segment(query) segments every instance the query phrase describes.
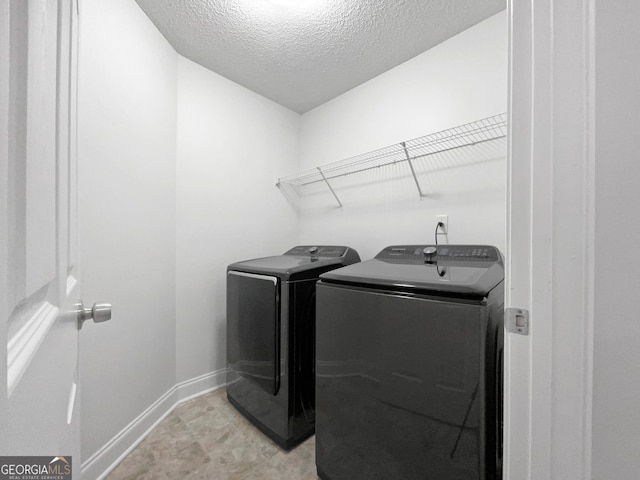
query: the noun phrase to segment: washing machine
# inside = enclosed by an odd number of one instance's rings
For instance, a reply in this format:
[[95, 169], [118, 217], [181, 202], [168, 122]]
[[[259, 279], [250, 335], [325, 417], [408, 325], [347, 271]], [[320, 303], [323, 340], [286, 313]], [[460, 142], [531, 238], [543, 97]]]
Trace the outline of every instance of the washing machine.
[[282, 255], [243, 261], [228, 266], [227, 273], [227, 359], [228, 373], [227, 398], [232, 405], [258, 428], [284, 449], [292, 448], [313, 434], [315, 421], [314, 377], [315, 373], [315, 286], [320, 274], [361, 260], [356, 251], [346, 246], [296, 246]]
[[481, 245], [401, 245], [387, 247], [373, 259], [322, 274], [317, 289], [316, 348], [316, 460], [318, 475], [325, 480], [495, 480], [502, 477], [502, 369], [504, 273], [502, 256], [496, 247]]

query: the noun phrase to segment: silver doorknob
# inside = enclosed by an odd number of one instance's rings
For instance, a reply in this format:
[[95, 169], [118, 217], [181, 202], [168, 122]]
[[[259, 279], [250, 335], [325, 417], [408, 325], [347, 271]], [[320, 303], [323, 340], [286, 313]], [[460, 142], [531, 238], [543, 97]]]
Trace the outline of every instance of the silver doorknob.
[[79, 328], [81, 328], [84, 322], [89, 319], [93, 319], [94, 323], [99, 323], [107, 321], [111, 319], [112, 304], [106, 303], [95, 303], [92, 308], [85, 308], [82, 301], [80, 301], [76, 304], [78, 315]]

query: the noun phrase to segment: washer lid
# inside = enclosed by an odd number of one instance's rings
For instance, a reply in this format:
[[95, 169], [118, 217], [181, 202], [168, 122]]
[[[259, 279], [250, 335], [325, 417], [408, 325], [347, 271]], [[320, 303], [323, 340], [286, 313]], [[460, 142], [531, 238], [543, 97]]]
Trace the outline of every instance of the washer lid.
[[239, 271], [243, 272], [274, 275], [287, 280], [292, 280], [316, 277], [322, 273], [345, 265], [349, 265], [360, 260], [356, 251], [346, 246], [322, 246], [304, 245], [294, 247], [282, 255], [253, 259], [234, 263], [228, 266], [228, 271]]
[[322, 282], [381, 287], [389, 289], [405, 291], [415, 291], [473, 296], [484, 296], [504, 279], [504, 271], [501, 253], [495, 247], [483, 245], [406, 245], [386, 247], [373, 259], [326, 273], [321, 276]]

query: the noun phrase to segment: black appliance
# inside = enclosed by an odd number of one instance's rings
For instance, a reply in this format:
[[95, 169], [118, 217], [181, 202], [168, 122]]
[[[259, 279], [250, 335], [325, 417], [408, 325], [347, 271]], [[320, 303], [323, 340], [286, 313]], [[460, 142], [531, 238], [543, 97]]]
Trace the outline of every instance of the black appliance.
[[316, 462], [319, 476], [325, 480], [493, 480], [502, 479], [502, 385], [504, 269], [502, 256], [495, 247], [479, 245], [407, 245], [386, 247], [373, 259], [323, 274], [317, 288], [316, 357]]
[[320, 274], [361, 260], [356, 251], [346, 246], [296, 246], [282, 255], [243, 261], [227, 266], [227, 357], [228, 373], [227, 398], [233, 406], [263, 432], [284, 449], [292, 448], [313, 434], [315, 419], [314, 381], [315, 341], [315, 286]]

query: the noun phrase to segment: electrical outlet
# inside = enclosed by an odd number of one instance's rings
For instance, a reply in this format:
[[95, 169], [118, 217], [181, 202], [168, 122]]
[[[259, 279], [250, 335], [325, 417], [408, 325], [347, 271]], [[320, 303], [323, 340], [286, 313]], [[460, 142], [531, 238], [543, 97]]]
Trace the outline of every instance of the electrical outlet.
[[441, 233], [448, 234], [448, 215], [436, 215], [436, 223], [443, 223], [443, 227], [442, 225], [439, 230]]

